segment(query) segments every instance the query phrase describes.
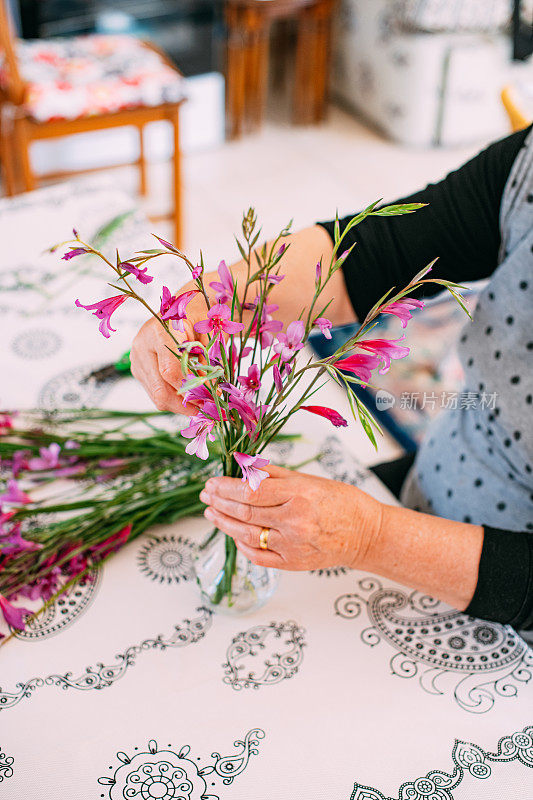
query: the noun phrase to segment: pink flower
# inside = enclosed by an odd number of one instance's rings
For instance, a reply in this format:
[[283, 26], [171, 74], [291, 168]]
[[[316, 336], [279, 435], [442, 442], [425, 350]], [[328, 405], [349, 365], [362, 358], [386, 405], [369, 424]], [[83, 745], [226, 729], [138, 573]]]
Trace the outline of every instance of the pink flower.
[[61, 448], [58, 443], [52, 443], [47, 447], [42, 447], [39, 449], [40, 457], [31, 458], [28, 463], [29, 470], [45, 470], [54, 469], [59, 466], [59, 455]]
[[21, 534], [20, 523], [14, 525], [9, 532], [2, 533], [0, 540], [0, 555], [11, 555], [18, 552], [25, 551], [37, 550], [42, 548], [42, 545], [35, 542], [24, 539]]
[[111, 553], [115, 552], [125, 545], [131, 533], [132, 528], [132, 524], [129, 524], [109, 537], [103, 542], [90, 548], [91, 554], [95, 555], [98, 560], [101, 560]]
[[177, 248], [169, 242], [153, 234], [158, 241], [167, 249], [175, 253], [180, 251]]
[[186, 319], [186, 307], [194, 295], [198, 293], [198, 290], [190, 290], [178, 296], [173, 296], [168, 288], [165, 285], [162, 290], [162, 296], [160, 308], [160, 312], [162, 320], [172, 320], [174, 329], [184, 332], [184, 325], [183, 320]]
[[269, 473], [261, 469], [269, 464], [269, 460], [255, 456], [244, 454], [236, 451], [233, 456], [241, 468], [243, 474], [242, 481], [244, 482], [248, 481], [250, 486], [253, 491], [257, 490], [260, 484], [264, 479], [269, 477]]
[[257, 406], [246, 394], [236, 387], [229, 383], [221, 383], [219, 387], [228, 393], [228, 405], [230, 409], [236, 411], [244, 424], [249, 433], [255, 432], [260, 417], [269, 406], [263, 405]]
[[356, 354], [334, 362], [334, 366], [339, 369], [351, 372], [361, 379], [364, 383], [368, 383], [371, 379], [371, 371], [379, 366], [380, 360], [377, 356], [362, 354]]
[[313, 325], [319, 328], [322, 334], [328, 339], [332, 338], [330, 331], [332, 327], [332, 322], [325, 318], [320, 317], [315, 319]]
[[20, 473], [24, 469], [28, 469], [28, 455], [30, 455], [30, 451], [18, 450], [13, 453], [11, 465], [13, 475], [16, 479]]
[[208, 314], [208, 319], [197, 322], [194, 327], [197, 332], [202, 333], [208, 333], [214, 335], [219, 335], [223, 332], [233, 334], [244, 329], [244, 324], [232, 321], [230, 308], [226, 305], [220, 304], [216, 304], [209, 309]]
[[276, 255], [277, 258], [280, 258], [286, 250], [287, 246], [284, 242], [280, 247]]
[[203, 268], [201, 265], [197, 265], [196, 267], [191, 270], [192, 279], [197, 280], [202, 276], [203, 272]]
[[276, 389], [280, 394], [283, 390], [283, 385], [280, 370], [277, 364], [274, 364], [273, 369], [273, 378]]
[[275, 285], [279, 284], [284, 278], [286, 276], [282, 275], [276, 274], [270, 274], [267, 279], [267, 283], [269, 283]]
[[403, 298], [398, 301], [381, 307], [380, 309], [380, 313], [387, 313], [397, 316], [400, 320], [402, 328], [405, 328], [408, 322], [412, 317], [412, 311], [417, 308], [422, 308], [425, 304], [421, 301], [411, 298]]
[[379, 372], [380, 374], [384, 374], [390, 369], [391, 359], [400, 359], [406, 357], [410, 352], [409, 348], [397, 345], [397, 342], [402, 341], [405, 337], [400, 339], [392, 340], [381, 339], [369, 340], [363, 340], [357, 343], [358, 347], [375, 354], [381, 361], [383, 365]]
[[[198, 386], [193, 389], [186, 391], [183, 395], [183, 403], [190, 403], [194, 405], [201, 405], [207, 402], [213, 402], [213, 398], [209, 390], [204, 383], [203, 385]], [[182, 386], [195, 377], [192, 373], [182, 380]]]
[[0, 608], [5, 620], [10, 627], [19, 630], [24, 630], [24, 616], [34, 613], [33, 612], [25, 608], [13, 606], [4, 596], [0, 594]]
[[125, 295], [120, 295], [108, 298], [89, 305], [82, 305], [78, 299], [74, 302], [76, 306], [91, 311], [94, 309], [93, 314], [98, 317], [101, 321], [98, 328], [105, 338], [109, 338], [111, 333], [116, 331], [111, 326], [110, 322], [111, 316], [122, 303], [127, 299]]
[[291, 322], [288, 326], [286, 333], [278, 333], [278, 341], [274, 346], [274, 351], [279, 354], [282, 361], [289, 361], [296, 353], [296, 352], [303, 348], [303, 340], [305, 333], [305, 327], [303, 321], [300, 320]]
[[7, 492], [0, 496], [0, 501], [1, 501], [13, 504], [27, 504], [32, 502], [29, 496], [20, 489], [14, 479], [10, 479], [7, 484], [8, 488]]
[[14, 427], [14, 422], [13, 420], [14, 414], [1, 413], [0, 416], [0, 435], [3, 435]]
[[226, 303], [233, 300], [234, 286], [232, 275], [224, 260], [222, 260], [218, 267], [218, 274], [220, 278], [220, 282], [215, 281], [210, 283], [210, 287], [214, 289], [216, 298], [219, 303]]
[[321, 261], [319, 261], [316, 266], [315, 277], [315, 282], [316, 286], [319, 286], [321, 281], [322, 271], [322, 265]]
[[80, 255], [88, 252], [87, 248], [81, 247], [75, 247], [77, 248], [72, 248], [66, 253], [62, 256], [62, 260], [69, 260]]
[[319, 406], [300, 406], [300, 410], [305, 410], [323, 417], [327, 419], [336, 427], [346, 427], [348, 424], [346, 420], [337, 412], [331, 408]]
[[146, 285], [153, 281], [153, 277], [147, 274], [148, 267], [141, 268], [129, 262], [122, 262], [119, 266], [124, 270], [129, 273], [135, 276], [141, 283]]
[[259, 367], [255, 363], [249, 367], [247, 376], [242, 375], [238, 377], [238, 380], [241, 385], [245, 387], [245, 396], [249, 396], [254, 394], [259, 389], [261, 385]]
[[209, 454], [207, 446], [207, 441], [213, 442], [215, 439], [213, 432], [213, 428], [220, 419], [216, 405], [213, 403], [205, 403], [203, 411], [192, 417], [189, 426], [181, 430], [181, 435], [192, 440], [186, 447], [186, 452], [191, 455], [197, 455], [200, 459], [205, 460], [208, 458]]

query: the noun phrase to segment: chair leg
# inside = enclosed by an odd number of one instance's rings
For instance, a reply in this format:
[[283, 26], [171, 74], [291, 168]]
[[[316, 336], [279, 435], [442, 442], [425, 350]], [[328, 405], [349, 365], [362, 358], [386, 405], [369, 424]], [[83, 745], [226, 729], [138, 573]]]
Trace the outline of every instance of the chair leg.
[[181, 248], [183, 243], [182, 238], [182, 200], [181, 183], [181, 159], [179, 135], [179, 110], [176, 110], [172, 120], [174, 133], [173, 175], [173, 199], [174, 207], [173, 211], [174, 229], [174, 243], [176, 247]]
[[142, 124], [138, 126], [139, 136], [139, 178], [140, 176], [139, 189], [140, 195], [144, 197], [147, 195], [147, 168], [145, 154], [144, 127]]
[[13, 151], [11, 139], [12, 135], [11, 131], [8, 127], [9, 123], [2, 117], [0, 109], [0, 163], [2, 167], [4, 191], [7, 196], [13, 196], [16, 191], [16, 184], [13, 155]]
[[25, 119], [14, 119], [14, 136], [13, 140], [20, 165], [22, 169], [22, 174], [24, 189], [26, 191], [32, 191], [36, 185], [35, 177], [32, 170], [29, 153], [30, 139], [27, 133]]

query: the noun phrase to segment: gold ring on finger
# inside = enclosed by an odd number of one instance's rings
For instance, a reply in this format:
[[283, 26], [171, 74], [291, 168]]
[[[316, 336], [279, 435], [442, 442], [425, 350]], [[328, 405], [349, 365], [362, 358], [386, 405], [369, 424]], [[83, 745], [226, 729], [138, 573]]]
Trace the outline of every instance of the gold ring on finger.
[[260, 549], [264, 550], [268, 550], [268, 539], [270, 528], [264, 527], [260, 531], [259, 543]]

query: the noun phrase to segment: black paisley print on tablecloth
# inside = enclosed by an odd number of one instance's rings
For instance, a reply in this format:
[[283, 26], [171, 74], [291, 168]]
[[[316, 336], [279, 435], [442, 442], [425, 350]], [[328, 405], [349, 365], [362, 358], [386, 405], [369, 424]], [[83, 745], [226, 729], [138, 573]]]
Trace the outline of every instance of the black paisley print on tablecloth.
[[366, 613], [371, 623], [360, 634], [362, 642], [373, 647], [384, 641], [397, 651], [390, 659], [390, 668], [393, 675], [406, 679], [418, 676], [420, 686], [428, 693], [439, 695], [451, 693], [455, 701], [463, 710], [482, 714], [492, 708], [497, 698], [516, 696], [522, 686], [533, 677], [533, 652], [510, 626], [479, 620], [452, 609], [437, 601], [418, 592], [410, 592], [397, 588], [386, 588], [376, 579], [366, 578], [357, 582], [358, 592], [341, 595], [335, 602], [335, 613], [346, 619], [355, 619]]

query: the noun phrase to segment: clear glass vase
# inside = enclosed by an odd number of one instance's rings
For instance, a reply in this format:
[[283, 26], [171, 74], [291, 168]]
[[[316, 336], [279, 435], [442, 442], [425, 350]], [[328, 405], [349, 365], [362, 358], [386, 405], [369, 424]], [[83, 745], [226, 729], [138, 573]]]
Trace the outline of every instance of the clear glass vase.
[[197, 581], [201, 590], [203, 602], [214, 611], [224, 613], [237, 615], [252, 612], [263, 606], [275, 592], [279, 579], [278, 570], [255, 565], [237, 549], [233, 540], [216, 529], [199, 548], [196, 556], [195, 567]]

